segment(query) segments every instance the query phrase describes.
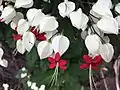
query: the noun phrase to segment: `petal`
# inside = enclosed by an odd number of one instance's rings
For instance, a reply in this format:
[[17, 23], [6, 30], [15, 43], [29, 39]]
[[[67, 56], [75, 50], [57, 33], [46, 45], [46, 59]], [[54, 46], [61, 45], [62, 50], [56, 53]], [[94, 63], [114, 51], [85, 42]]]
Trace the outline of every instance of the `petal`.
[[45, 16], [44, 13], [42, 13], [41, 9], [37, 9], [33, 8], [31, 9], [29, 9], [27, 13], [27, 17], [29, 22], [31, 26], [38, 26], [39, 25], [41, 21], [44, 17]]
[[17, 41], [16, 44], [17, 51], [22, 54], [26, 53], [25, 52], [25, 48], [21, 39]]
[[109, 43], [108, 43], [101, 45], [99, 52], [99, 53], [103, 59], [104, 60], [106, 60], [104, 61], [109, 63], [112, 59], [114, 52], [113, 46]]
[[0, 60], [0, 65], [3, 67], [8, 67], [8, 61], [4, 59], [2, 60]]
[[48, 61], [51, 63], [55, 63], [57, 61], [52, 57], [48, 57]]
[[104, 33], [113, 34], [118, 34], [118, 24], [117, 20], [112, 17], [104, 17], [99, 21], [98, 21], [97, 25], [99, 29], [101, 29]]
[[21, 12], [17, 12], [15, 17], [12, 21], [10, 25], [12, 29], [16, 30], [14, 29], [17, 27], [19, 20], [24, 18], [23, 14]]
[[38, 44], [37, 49], [38, 53], [40, 57], [40, 59], [43, 59], [49, 57], [53, 52], [52, 46], [51, 43], [50, 43], [47, 41], [42, 41]]
[[58, 5], [59, 12], [62, 17], [64, 18], [66, 16], [70, 17], [69, 16], [69, 14], [73, 11], [75, 10], [75, 3], [68, 1], [67, 3], [63, 2]]
[[52, 16], [48, 16], [44, 17], [44, 18], [41, 22], [39, 27], [40, 31], [40, 33], [44, 33], [43, 32], [56, 30], [58, 27], [58, 23], [56, 19]]
[[115, 7], [115, 11], [120, 14], [120, 3], [118, 3]]
[[45, 85], [41, 85], [39, 89], [40, 90], [45, 90]]
[[69, 48], [70, 42], [68, 38], [66, 36], [58, 35], [59, 36], [55, 36], [52, 41], [52, 47], [56, 54], [58, 51], [60, 54], [60, 56], [64, 54], [67, 50]]
[[20, 34], [22, 35], [29, 29], [29, 25], [28, 22], [24, 19], [20, 19], [18, 23], [17, 31], [19, 35]]
[[[77, 11], [72, 11], [74, 12], [70, 13], [70, 18], [72, 25], [78, 29], [81, 29], [82, 16], [82, 11], [80, 7]], [[78, 17], [79, 17], [79, 18], [78, 19]]]
[[58, 61], [60, 60], [60, 55], [58, 51], [55, 56], [55, 60]]
[[14, 34], [13, 35], [13, 39], [16, 41], [22, 38], [22, 37], [19, 33], [18, 35]]
[[59, 31], [57, 30], [53, 30], [55, 31], [45, 32], [46, 33], [45, 36], [48, 41], [53, 35], [54, 35]]
[[32, 7], [33, 3], [33, 0], [16, 0], [15, 5], [16, 8], [21, 8], [19, 7], [27, 8]]
[[92, 62], [98, 64], [102, 61], [102, 59], [101, 55], [97, 55], [99, 56], [95, 56]]
[[34, 45], [36, 40], [35, 35], [31, 32], [25, 32], [23, 35], [22, 40], [23, 38], [23, 44], [25, 48], [29, 53], [30, 51]]
[[11, 6], [8, 6], [3, 9], [2, 14], [0, 18], [3, 18], [3, 21], [5, 21], [9, 22], [15, 17], [16, 13], [15, 9]]
[[92, 63], [92, 57], [88, 56], [89, 55], [84, 55], [83, 58], [86, 63]]
[[2, 48], [0, 48], [0, 61], [2, 59], [4, 52]]
[[[96, 13], [102, 17], [103, 16], [108, 16], [113, 17], [112, 13], [108, 7], [101, 5], [103, 4], [97, 3], [93, 5], [92, 10]], [[103, 8], [104, 8], [104, 9], [103, 10]]]
[[98, 70], [98, 67], [95, 65], [91, 65], [91, 69], [94, 70]]
[[[99, 50], [101, 44], [101, 40], [100, 40], [99, 36], [98, 36], [95, 34], [91, 35], [88, 35], [85, 40], [85, 44], [89, 52], [89, 53], [94, 54], [92, 55], [98, 54], [98, 50]], [[91, 43], [92, 42], [94, 43]], [[94, 47], [94, 48], [93, 49], [93, 47]]]
[[116, 21], [117, 20], [119, 28], [120, 30], [120, 16], [115, 17]]
[[52, 69], [56, 67], [56, 63], [51, 63], [50, 65], [49, 63], [49, 68]]
[[89, 68], [89, 64], [81, 64], [80, 67], [80, 69], [88, 69]]
[[67, 61], [65, 60], [60, 60], [59, 63], [60, 68], [61, 66], [65, 66], [67, 63]]
[[36, 37], [37, 40], [42, 41], [46, 40], [46, 37], [44, 33], [40, 33], [42, 34], [38, 34]]
[[64, 71], [68, 68], [65, 66], [60, 66], [60, 68]]

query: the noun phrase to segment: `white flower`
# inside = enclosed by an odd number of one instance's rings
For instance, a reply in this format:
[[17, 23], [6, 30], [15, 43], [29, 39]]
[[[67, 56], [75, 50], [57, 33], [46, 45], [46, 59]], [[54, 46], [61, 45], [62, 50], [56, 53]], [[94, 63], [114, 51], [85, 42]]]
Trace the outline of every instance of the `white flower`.
[[107, 17], [102, 17], [97, 23], [97, 27], [105, 33], [112, 34], [118, 34], [118, 23], [116, 19], [115, 18], [106, 16]]
[[95, 34], [90, 34], [92, 35], [88, 35], [85, 40], [85, 44], [90, 54], [95, 55], [97, 55], [100, 47], [101, 46], [101, 42], [100, 37]]
[[38, 89], [41, 90], [45, 90], [45, 85], [40, 85], [42, 86]]
[[21, 76], [19, 77], [24, 78], [27, 76], [27, 73], [21, 73]]
[[1, 23], [2, 22], [5, 22], [7, 24], [16, 16], [16, 12], [14, 8], [12, 6], [8, 6], [4, 8], [2, 12], [2, 14], [0, 18]]
[[27, 84], [29, 88], [32, 84], [32, 82], [31, 81], [27, 81]]
[[18, 24], [19, 20], [24, 18], [23, 14], [21, 12], [17, 12], [15, 17], [13, 19], [11, 23], [10, 24], [11, 28], [15, 30]]
[[70, 14], [70, 13], [75, 10], [75, 3], [74, 3], [70, 1], [65, 0], [65, 1], [61, 3], [58, 5], [59, 13], [63, 18], [67, 16], [68, 18]]
[[80, 29], [84, 30], [87, 25], [87, 24], [89, 20], [87, 16], [83, 13], [82, 12], [81, 8], [80, 8], [76, 11], [72, 11], [74, 12], [70, 13], [70, 19], [72, 23], [72, 25], [78, 29]]
[[38, 44], [37, 49], [38, 53], [40, 57], [40, 59], [43, 59], [48, 57], [53, 53], [52, 44], [50, 42], [46, 41], [42, 41]]
[[112, 59], [114, 52], [113, 46], [109, 43], [107, 43], [102, 45], [101, 44], [99, 51], [100, 56], [101, 55], [105, 62], [110, 62]]
[[59, 36], [55, 36], [52, 41], [52, 47], [55, 53], [59, 52], [60, 54], [61, 55], [62, 55], [66, 52], [69, 47], [70, 43], [69, 39], [65, 36], [61, 35], [57, 35]]
[[16, 0], [15, 3], [15, 7], [18, 8], [22, 7], [25, 8], [29, 8], [33, 6], [33, 0]]

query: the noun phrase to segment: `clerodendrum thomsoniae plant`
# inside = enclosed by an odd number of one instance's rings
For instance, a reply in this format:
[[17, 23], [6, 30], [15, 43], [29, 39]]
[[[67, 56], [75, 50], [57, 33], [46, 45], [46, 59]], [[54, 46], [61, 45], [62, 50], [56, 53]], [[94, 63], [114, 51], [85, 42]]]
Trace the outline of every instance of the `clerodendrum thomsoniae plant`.
[[[109, 63], [113, 59], [114, 51], [115, 53], [114, 46], [116, 49], [116, 44], [120, 42], [119, 39], [120, 17], [120, 5], [118, 0], [110, 1], [112, 0], [100, 0], [96, 1], [92, 0], [51, 0], [0, 0], [0, 8], [1, 12], [0, 21], [5, 23], [12, 28], [10, 35], [12, 36], [11, 39], [15, 40], [9, 42], [16, 42], [15, 47], [14, 54], [20, 53], [26, 55], [27, 61], [27, 66], [23, 68], [19, 71], [19, 77], [22, 80], [25, 90], [81, 90], [86, 82], [89, 80], [91, 90], [93, 89], [93, 84], [92, 86], [94, 70], [96, 72], [101, 72], [106, 69], [104, 63]], [[8, 62], [5, 60], [6, 63], [0, 65], [7, 68]], [[1, 59], [3, 55], [3, 51], [1, 47]], [[115, 36], [118, 40], [113, 39]], [[4, 63], [3, 62], [2, 58], [0, 63]]]

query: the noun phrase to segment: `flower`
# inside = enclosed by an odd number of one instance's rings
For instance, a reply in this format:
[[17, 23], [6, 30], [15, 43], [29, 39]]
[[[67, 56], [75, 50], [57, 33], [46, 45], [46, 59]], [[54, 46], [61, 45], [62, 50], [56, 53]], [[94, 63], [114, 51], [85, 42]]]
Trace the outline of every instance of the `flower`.
[[66, 67], [67, 61], [60, 58], [60, 55], [58, 51], [57, 53], [56, 53], [54, 58], [52, 57], [48, 57], [48, 61], [50, 62], [49, 68], [52, 69], [56, 67], [57, 63], [58, 63], [59, 66], [63, 71], [67, 69]]
[[33, 27], [32, 27], [31, 31], [35, 36], [37, 40], [41, 41], [46, 40], [45, 33], [39, 33], [38, 30]]
[[81, 64], [80, 67], [82, 69], [86, 69], [90, 67], [91, 64], [91, 68], [94, 70], [98, 70], [98, 66], [102, 63], [102, 59], [101, 55], [96, 56], [93, 58], [87, 55], [84, 55], [83, 58], [85, 62], [85, 64]]
[[12, 35], [14, 40], [16, 41], [22, 38], [22, 35], [18, 34], [14, 34]]

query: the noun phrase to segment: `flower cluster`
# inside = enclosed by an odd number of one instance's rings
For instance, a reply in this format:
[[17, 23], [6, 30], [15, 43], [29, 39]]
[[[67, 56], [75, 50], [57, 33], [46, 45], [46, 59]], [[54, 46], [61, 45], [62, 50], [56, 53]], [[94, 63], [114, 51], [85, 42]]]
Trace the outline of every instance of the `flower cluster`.
[[[3, 3], [2, 5], [3, 0], [0, 0], [0, 10], [2, 13], [0, 17], [0, 22], [3, 22], [10, 25], [14, 32], [12, 35], [14, 40], [16, 41], [16, 51], [22, 54], [25, 54], [25, 52], [30, 52], [34, 46], [37, 48], [37, 52], [40, 60], [47, 59], [48, 59], [49, 65], [49, 69], [55, 69], [54, 75], [53, 76], [57, 77], [58, 72], [56, 74], [56, 70], [58, 71], [58, 67], [59, 68], [64, 71], [67, 70], [67, 64], [68, 64], [67, 60], [61, 59], [64, 54], [69, 50], [72, 43], [68, 37], [64, 34], [64, 30], [59, 31], [58, 29], [60, 26], [59, 20], [56, 19], [58, 18], [51, 15], [53, 14], [47, 13], [49, 14], [44, 13], [43, 8], [37, 9], [32, 7], [35, 1], [31, 0], [6, 0], [7, 4], [4, 8]], [[120, 17], [119, 15], [115, 17], [114, 16], [110, 10], [114, 7], [111, 0], [99, 0], [94, 4], [92, 6], [91, 10], [89, 11], [89, 15], [84, 13], [82, 8], [80, 8], [80, 7], [76, 9], [76, 5], [73, 1], [64, 0], [64, 2], [59, 3], [58, 6], [59, 15], [62, 16], [59, 18], [68, 18], [72, 26], [79, 31], [81, 31], [81, 36], [85, 41], [85, 45], [88, 51], [88, 54], [83, 56], [83, 58], [85, 62], [85, 64], [80, 64], [80, 69], [87, 69], [91, 66], [92, 70], [98, 70], [98, 66], [102, 64], [102, 60], [103, 60], [108, 63], [112, 60], [114, 53], [114, 49], [112, 45], [108, 36], [105, 35], [109, 34], [113, 34], [117, 35], [119, 34], [120, 22]], [[3, 51], [4, 50], [0, 49], [0, 65], [4, 67], [8, 67], [8, 63], [6, 59], [2, 59], [3, 53]], [[45, 90], [45, 86], [41, 86], [40, 88], [37, 87], [35, 83], [28, 81], [28, 86], [32, 88], [30, 89], [37, 90]], [[25, 16], [23, 13], [17, 11], [18, 8], [29, 8]], [[118, 3], [115, 7], [115, 11], [120, 14], [120, 3]], [[25, 73], [20, 76], [23, 78], [27, 76], [27, 73]], [[14, 3], [14, 7], [13, 5], [9, 5], [9, 1], [10, 2]], [[47, 3], [51, 3], [50, 1], [46, 1]], [[88, 23], [92, 23], [89, 26]], [[69, 64], [68, 67], [69, 69]]]

